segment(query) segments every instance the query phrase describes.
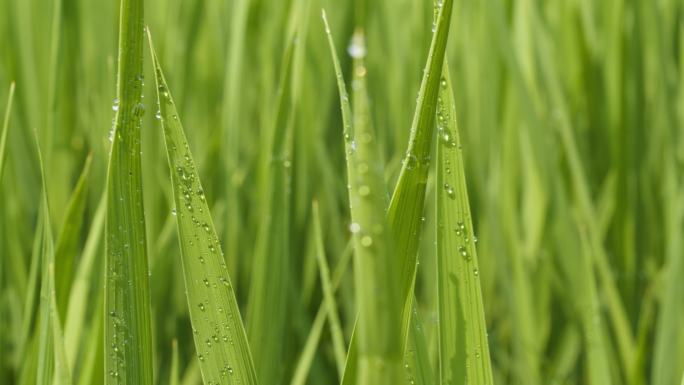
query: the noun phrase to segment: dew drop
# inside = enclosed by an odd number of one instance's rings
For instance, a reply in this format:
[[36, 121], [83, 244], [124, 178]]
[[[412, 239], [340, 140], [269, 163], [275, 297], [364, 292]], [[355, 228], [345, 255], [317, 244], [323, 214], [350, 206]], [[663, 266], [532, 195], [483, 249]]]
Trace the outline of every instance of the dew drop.
[[406, 158], [403, 161], [403, 163], [406, 168], [406, 169], [411, 170], [415, 168], [418, 164], [418, 160], [416, 156], [412, 154], [407, 154]]
[[350, 232], [354, 234], [358, 233], [361, 229], [361, 227], [358, 223], [354, 222], [350, 224], [349, 228]]
[[447, 183], [444, 184], [444, 189], [447, 195], [450, 199], [455, 199], [455, 192], [453, 187]]
[[347, 51], [352, 58], [356, 59], [360, 59], [366, 57], [367, 51], [363, 39], [363, 35], [361, 34], [355, 33], [352, 38], [350, 43], [347, 49]]
[[119, 99], [117, 98], [115, 98], [113, 102], [112, 109], [114, 111], [118, 111], [119, 109]]

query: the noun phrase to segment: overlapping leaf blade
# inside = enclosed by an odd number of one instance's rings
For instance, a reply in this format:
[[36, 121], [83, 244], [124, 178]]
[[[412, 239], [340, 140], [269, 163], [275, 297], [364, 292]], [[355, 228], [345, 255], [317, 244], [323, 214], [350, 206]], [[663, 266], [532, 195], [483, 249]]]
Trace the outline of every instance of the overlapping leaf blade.
[[178, 233], [180, 241], [182, 264], [194, 340], [203, 380], [207, 384], [258, 384], [244, 327], [219, 241], [217, 236], [195, 164], [174, 103], [150, 39], [150, 48], [152, 52], [159, 105], [159, 114], [163, 128], [172, 182]]
[[144, 109], [142, 102], [143, 72], [143, 22], [144, 0], [121, 0], [120, 9], [117, 97], [115, 104], [116, 113], [112, 136], [112, 141], [107, 178], [107, 205], [105, 229], [105, 312], [105, 384], [149, 384], [153, 382], [153, 371], [150, 294], [145, 219], [143, 205], [141, 159], [141, 128]]
[[479, 264], [475, 246], [476, 238], [474, 232], [466, 184], [461, 143], [457, 122], [455, 103], [448, 68], [445, 61], [441, 83], [437, 113], [438, 136], [437, 141], [436, 213], [437, 223], [437, 263], [439, 330], [440, 383], [444, 385], [459, 384], [492, 385], [493, 381], [479, 275]]

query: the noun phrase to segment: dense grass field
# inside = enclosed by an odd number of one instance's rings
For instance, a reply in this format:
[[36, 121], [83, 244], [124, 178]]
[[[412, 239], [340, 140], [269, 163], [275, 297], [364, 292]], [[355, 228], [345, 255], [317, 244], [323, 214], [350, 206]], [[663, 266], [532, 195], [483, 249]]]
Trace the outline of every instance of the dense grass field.
[[116, 0], [0, 0], [0, 384], [347, 385], [684, 385], [684, 0], [343, 0]]

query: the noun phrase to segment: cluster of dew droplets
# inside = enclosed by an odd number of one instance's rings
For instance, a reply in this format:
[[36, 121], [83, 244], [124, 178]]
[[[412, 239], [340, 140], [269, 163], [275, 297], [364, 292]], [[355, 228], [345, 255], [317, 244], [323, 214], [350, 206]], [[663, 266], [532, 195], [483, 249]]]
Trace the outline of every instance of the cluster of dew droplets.
[[121, 371], [125, 370], [124, 350], [128, 341], [127, 334], [129, 332], [124, 320], [115, 310], [109, 310], [108, 316], [113, 327], [111, 338], [110, 351], [109, 353], [110, 361], [113, 365], [109, 369], [108, 375], [114, 378], [118, 378]]
[[[466, 247], [470, 241], [468, 234], [467, 229], [465, 225], [462, 221], [459, 221], [454, 229], [454, 231], [457, 236], [462, 238], [463, 242], [458, 248], [458, 252], [461, 257], [467, 262], [472, 262], [472, 255], [468, 251]], [[473, 273], [476, 278], [479, 274], [477, 267], [473, 267]], [[477, 243], [477, 238], [473, 235], [472, 243]]]
[[[438, 98], [437, 111], [437, 125], [438, 137], [441, 144], [448, 148], [453, 148], [457, 147], [456, 135], [449, 130], [449, 123], [450, 115], [449, 117], [448, 107], [441, 96]], [[440, 85], [443, 89], [446, 88], [447, 84], [446, 78], [442, 77], [440, 81]]]
[[[199, 254], [199, 261], [203, 266], [206, 262], [205, 255], [212, 261], [220, 261], [220, 267], [217, 276], [206, 275], [197, 279], [197, 284], [202, 288], [209, 291], [214, 291], [214, 297], [217, 291], [232, 296], [232, 287], [228, 278], [227, 267], [221, 251], [218, 238], [213, 229], [209, 219], [204, 211], [206, 204], [206, 198], [196, 173], [188, 145], [185, 144], [184, 153], [176, 163], [176, 172], [178, 181], [180, 213], [181, 219], [185, 215], [189, 216], [195, 231], [190, 241], [191, 245], [202, 240], [208, 249], [209, 254]], [[234, 345], [232, 333], [236, 321], [229, 303], [223, 304], [219, 301], [217, 307], [213, 309], [213, 303], [207, 299], [197, 302], [196, 308], [199, 314], [193, 322], [199, 322], [203, 324], [201, 336], [199, 329], [192, 327], [197, 350], [197, 357], [201, 364], [205, 363], [213, 365], [211, 358], [213, 353], [222, 350], [222, 344]], [[233, 375], [234, 369], [228, 362], [222, 362], [220, 367], [220, 377], [226, 378]], [[206, 382], [214, 384], [225, 383], [219, 378], [214, 378]], [[167, 98], [164, 94], [166, 90], [160, 87], [160, 96]], [[215, 357], [223, 356], [217, 353]], [[217, 273], [212, 268], [212, 273]], [[204, 335], [207, 330], [211, 331]]]
[[436, 0], [434, 4], [434, 16], [432, 25], [432, 29], [431, 29], [433, 33], [436, 32], [437, 28], [437, 23], [439, 16], [441, 10], [443, 5], [443, 0]]

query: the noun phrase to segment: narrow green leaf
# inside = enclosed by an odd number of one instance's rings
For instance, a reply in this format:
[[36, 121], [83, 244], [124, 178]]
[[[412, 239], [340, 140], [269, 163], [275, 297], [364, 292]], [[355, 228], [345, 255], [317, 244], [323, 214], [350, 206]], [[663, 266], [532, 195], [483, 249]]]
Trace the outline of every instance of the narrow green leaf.
[[401, 171], [391, 199], [387, 214], [391, 237], [395, 244], [396, 255], [395, 260], [399, 267], [400, 274], [399, 281], [403, 306], [402, 313], [402, 333], [405, 339], [408, 334], [413, 305], [413, 290], [416, 271], [417, 254], [423, 215], [432, 139], [434, 130], [438, 95], [450, 24], [453, 5], [453, 0], [444, 0], [437, 16], [435, 29], [418, 97], [418, 104], [414, 115], [408, 147]]
[[54, 348], [55, 372], [54, 385], [68, 385], [72, 384], [70, 369], [69, 365], [67, 361], [63, 335], [56, 294], [55, 285], [55, 281], [54, 262], [50, 262], [48, 269], [48, 277], [50, 289], [50, 308], [53, 340]]
[[479, 275], [479, 264], [475, 244], [476, 240], [474, 232], [467, 190], [464, 166], [453, 91], [446, 61], [441, 82], [437, 112], [438, 139], [437, 144], [436, 210], [437, 226], [437, 265], [439, 328], [440, 383], [444, 385], [459, 384], [492, 385], [493, 381]]
[[178, 342], [175, 338], [172, 343], [172, 359], [170, 371], [169, 376], [169, 385], [179, 385], [180, 378], [179, 357], [178, 346]]
[[358, 370], [356, 378], [359, 384], [395, 384], [401, 382], [402, 345], [400, 341], [399, 306], [396, 265], [391, 259], [392, 252], [391, 243], [387, 242], [386, 222], [384, 209], [387, 205], [386, 191], [382, 174], [383, 166], [379, 157], [375, 136], [371, 126], [366, 83], [367, 72], [363, 59], [366, 50], [364, 33], [358, 29], [355, 33], [350, 48], [354, 58], [354, 113], [352, 117], [344, 83], [325, 13], [323, 17], [334, 62], [343, 113], [344, 137], [346, 151], [347, 171], [352, 222], [350, 226], [355, 245], [355, 286], [356, 300], [359, 311], [358, 338]]
[[331, 281], [329, 266], [326, 259], [323, 241], [323, 236], [320, 221], [318, 205], [314, 201], [313, 210], [313, 217], [316, 246], [316, 255], [318, 263], [325, 304], [329, 321], [332, 328], [330, 328], [333, 341], [333, 349], [340, 379], [344, 369], [344, 364], [346, 355], [346, 351], [342, 329], [337, 309], [337, 304], [335, 298], [333, 285]]
[[97, 281], [96, 275], [102, 273], [97, 267], [96, 260], [100, 247], [105, 219], [106, 195], [103, 193], [92, 220], [89, 232], [70, 290], [64, 331], [65, 339], [68, 343], [66, 347], [67, 361], [73, 366], [77, 361], [78, 351], [81, 346], [79, 343], [86, 332], [85, 328], [88, 306], [88, 297], [93, 289], [97, 294], [101, 289], [95, 286]]
[[[265, 150], [262, 154], [262, 181], [261, 196], [262, 208], [252, 269], [247, 312], [247, 331], [252, 349], [259, 382], [263, 384], [277, 384], [283, 375], [283, 357], [284, 339], [286, 331], [290, 260], [291, 174], [292, 159], [293, 103], [292, 94], [293, 84], [295, 40], [293, 35], [288, 35], [282, 61], [273, 119], [268, 127], [267, 136], [263, 142]], [[291, 5], [295, 16], [298, 1]]]
[[39, 340], [37, 384], [71, 385], [71, 378], [69, 367], [66, 358], [60, 319], [56, 301], [54, 271], [55, 253], [53, 236], [51, 227], [50, 213], [48, 201], [44, 162], [39, 144], [37, 131], [35, 138], [42, 184], [41, 205], [41, 215], [43, 219], [42, 234], [41, 267], [42, 272], [41, 291], [39, 309], [40, 318], [37, 331]]
[[74, 264], [82, 231], [83, 220], [83, 216], [87, 201], [87, 184], [92, 156], [88, 156], [80, 176], [67, 205], [66, 213], [62, 228], [57, 240], [55, 251], [55, 264], [57, 281], [55, 282], [58, 308], [60, 314], [66, 315], [68, 300], [74, 274]]
[[153, 384], [153, 347], [151, 333], [151, 317], [149, 275], [142, 187], [141, 156], [141, 127], [144, 108], [142, 103], [143, 69], [143, 0], [121, 0], [120, 9], [117, 94], [116, 111], [107, 178], [107, 210], [105, 228], [105, 305], [105, 383], [109, 385], [116, 384]]
[[[311, 365], [315, 356], [316, 350], [322, 334], [325, 323], [326, 317], [329, 317], [328, 306], [328, 301], [324, 298], [323, 302], [320, 305], [313, 322], [310, 331], [299, 358], [290, 385], [305, 385]], [[340, 283], [343, 275], [352, 256], [351, 248], [348, 246], [336, 266], [331, 281], [333, 296]], [[331, 334], [334, 333], [331, 324]], [[337, 343], [333, 340], [333, 344]]]
[[4, 168], [5, 154], [7, 139], [9, 128], [9, 124], [12, 106], [14, 94], [15, 87], [15, 83], [12, 82], [9, 89], [8, 97], [5, 112], [2, 129], [0, 133], [0, 183], [2, 180], [3, 170]]
[[221, 248], [213, 223], [195, 164], [174, 103], [153, 47], [151, 36], [147, 33], [153, 60], [159, 105], [159, 113], [164, 134], [172, 183], [186, 292], [193, 329], [193, 335], [203, 380], [207, 384], [257, 384], [256, 375], [242, 320]]

